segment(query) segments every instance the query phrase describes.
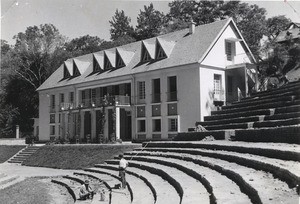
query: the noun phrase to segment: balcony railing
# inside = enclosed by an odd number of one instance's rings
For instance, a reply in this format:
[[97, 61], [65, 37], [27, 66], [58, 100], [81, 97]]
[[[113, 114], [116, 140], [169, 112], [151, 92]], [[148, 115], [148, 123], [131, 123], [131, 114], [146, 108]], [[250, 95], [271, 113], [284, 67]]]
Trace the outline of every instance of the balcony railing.
[[152, 103], [160, 103], [161, 101], [161, 94], [159, 93], [155, 93], [153, 94], [152, 95]]
[[97, 107], [108, 106], [130, 106], [131, 103], [130, 96], [126, 96], [116, 95], [114, 96], [110, 96], [100, 97], [89, 99], [87, 99], [81, 100], [81, 108]]
[[167, 92], [167, 99], [169, 102], [172, 101], [177, 101], [177, 91], [173, 92]]
[[60, 111], [71, 110], [75, 108], [75, 104], [73, 103], [60, 103]]

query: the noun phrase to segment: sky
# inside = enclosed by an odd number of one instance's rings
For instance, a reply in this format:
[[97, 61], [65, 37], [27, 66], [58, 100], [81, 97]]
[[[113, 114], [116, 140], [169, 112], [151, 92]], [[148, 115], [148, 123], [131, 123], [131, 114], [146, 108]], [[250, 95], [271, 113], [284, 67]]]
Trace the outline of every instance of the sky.
[[[86, 35], [97, 36], [102, 39], [109, 40], [110, 36], [109, 30], [110, 26], [109, 22], [117, 9], [124, 10], [125, 14], [131, 18], [131, 22], [134, 27], [136, 24], [136, 18], [145, 5], [149, 5], [151, 1], [141, 0], [136, 0], [134, 1], [128, 0], [47, 0], [1, 0], [1, 39], [7, 40], [10, 45], [15, 43], [13, 36], [20, 32], [24, 32], [27, 27], [42, 24], [50, 23], [56, 26], [62, 35], [63, 35], [70, 39]], [[300, 22], [300, 0], [286, 0], [286, 2], [283, 0], [272, 1], [244, 1], [250, 4], [255, 4], [266, 9], [269, 17], [280, 15], [285, 15], [293, 21], [296, 22]], [[169, 10], [168, 3], [171, 1], [152, 1], [155, 9], [167, 13]]]

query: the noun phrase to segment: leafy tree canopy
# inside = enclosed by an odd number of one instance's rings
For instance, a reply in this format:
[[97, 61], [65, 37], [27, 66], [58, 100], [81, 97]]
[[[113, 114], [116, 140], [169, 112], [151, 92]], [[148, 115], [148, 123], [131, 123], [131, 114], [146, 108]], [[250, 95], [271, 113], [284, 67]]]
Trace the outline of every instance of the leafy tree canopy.
[[140, 14], [138, 14], [137, 21], [137, 25], [135, 30], [137, 37], [138, 40], [141, 40], [153, 37], [159, 35], [165, 21], [165, 15], [161, 12], [157, 10], [155, 10], [152, 3], [148, 6], [144, 6], [144, 11], [140, 10]]
[[110, 32], [111, 36], [111, 40], [115, 41], [121, 37], [126, 36], [133, 36], [134, 30], [132, 26], [130, 25], [131, 19], [127, 16], [126, 16], [124, 11], [118, 11], [118, 9], [117, 9], [114, 16], [113, 15], [112, 20], [109, 21], [111, 27]]

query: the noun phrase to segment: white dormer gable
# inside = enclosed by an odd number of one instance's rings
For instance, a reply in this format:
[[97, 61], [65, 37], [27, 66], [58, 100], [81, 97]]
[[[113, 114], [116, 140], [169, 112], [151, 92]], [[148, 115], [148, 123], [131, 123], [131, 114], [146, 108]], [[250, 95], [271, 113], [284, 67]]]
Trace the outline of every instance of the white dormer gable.
[[100, 53], [94, 53], [93, 56], [93, 70], [94, 74], [96, 72], [101, 72], [104, 68], [103, 69], [104, 60], [104, 56], [103, 52], [98, 52]]
[[74, 69], [74, 71], [76, 67], [77, 69], [78, 70], [80, 75], [86, 72], [91, 63], [90, 61], [86, 61], [75, 58], [74, 61], [74, 66], [75, 64]]
[[158, 37], [157, 40], [157, 46], [160, 45], [166, 55], [166, 57], [170, 57], [171, 54], [174, 47], [176, 43], [175, 42], [170, 40], [166, 40], [162, 38]]
[[106, 50], [105, 52], [104, 50], [104, 65], [103, 63], [104, 70], [105, 70], [109, 69], [114, 68], [115, 64], [115, 52], [110, 50]]
[[135, 53], [131, 51], [126, 50], [123, 48], [116, 48], [116, 66], [117, 68], [121, 67], [126, 66], [129, 64], [133, 57]]
[[141, 44], [142, 44], [142, 47], [141, 47], [143, 50], [143, 45], [144, 47], [148, 53], [151, 59], [155, 59], [155, 50], [156, 44], [155, 39], [151, 39], [147, 40], [143, 40]]

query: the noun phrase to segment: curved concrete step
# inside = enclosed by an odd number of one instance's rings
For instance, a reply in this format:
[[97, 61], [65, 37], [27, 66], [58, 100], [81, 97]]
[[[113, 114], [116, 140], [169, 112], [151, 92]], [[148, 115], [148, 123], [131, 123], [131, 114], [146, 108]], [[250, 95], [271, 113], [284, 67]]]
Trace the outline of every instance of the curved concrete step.
[[78, 197], [77, 198], [78, 192], [79, 191], [73, 191], [76, 190], [72, 188], [71, 185], [70, 181], [69, 181], [66, 179], [53, 179], [50, 181], [56, 184], [60, 185], [66, 188], [69, 193], [72, 197], [74, 201], [74, 203], [75, 203]]
[[[120, 179], [118, 175], [118, 172], [114, 170], [103, 168], [91, 168], [84, 170], [104, 181], [112, 188], [112, 202], [110, 203], [117, 203], [123, 201], [123, 203], [137, 203], [137, 200], [141, 199], [140, 198], [140, 196], [144, 196], [151, 199], [151, 192], [147, 191], [148, 190], [141, 181], [137, 178], [133, 176], [126, 174], [127, 180], [127, 188], [123, 190], [116, 189], [114, 188], [115, 186], [120, 184]], [[141, 192], [139, 188], [143, 189], [146, 193], [139, 195], [136, 193]], [[121, 196], [126, 196], [126, 198], [121, 199]], [[137, 182], [139, 186], [137, 186]], [[146, 194], [149, 193], [149, 195]]]
[[[181, 186], [183, 191], [182, 200], [182, 204], [187, 203], [185, 204], [208, 203], [215, 203], [215, 199], [213, 195], [211, 197], [207, 190], [204, 186], [199, 180], [192, 177], [188, 174], [177, 168], [171, 166], [167, 166], [163, 164], [165, 162], [158, 162], [158, 160], [152, 160], [144, 158], [140, 159], [137, 159], [140, 157], [133, 157], [130, 161], [130, 165], [134, 164], [139, 165], [149, 166], [150, 167], [162, 170], [167, 173], [178, 182]], [[127, 157], [128, 160], [131, 157]], [[200, 174], [199, 177], [201, 177]], [[195, 173], [197, 172], [192, 172]]]
[[[196, 179], [198, 179], [204, 183], [203, 179], [205, 179], [206, 184], [204, 184], [208, 190], [210, 194], [214, 197], [214, 202], [216, 203], [229, 204], [234, 202], [242, 204], [251, 203], [249, 197], [243, 193], [241, 191], [238, 185], [233, 182], [228, 178], [220, 173], [207, 167], [201, 166], [190, 161], [186, 161], [182, 159], [181, 154], [177, 154], [179, 158], [172, 158], [166, 153], [160, 152], [144, 152], [138, 156], [134, 153], [127, 153], [124, 155], [134, 156], [134, 159], [148, 161], [152, 163], [159, 163], [177, 168], [183, 171]], [[224, 184], [226, 184], [226, 191], [224, 191]], [[189, 188], [194, 188], [194, 186], [190, 186]]]
[[[223, 158], [210, 157], [212, 155], [206, 155], [198, 154], [195, 152], [189, 153], [185, 150], [186, 154], [184, 154], [176, 149], [164, 149], [166, 159], [167, 158], [175, 158], [180, 159], [187, 161], [192, 161], [199, 164], [222, 172], [232, 180], [237, 180], [237, 184], [241, 177], [249, 186], [240, 186], [246, 189], [243, 190], [248, 190], [250, 187], [255, 190], [250, 197], [253, 203], [289, 203], [291, 204], [296, 202], [298, 198], [297, 194], [295, 189], [290, 189], [286, 183], [278, 179], [274, 178], [271, 174], [260, 170], [259, 165], [258, 168], [253, 168], [245, 166], [239, 162], [228, 161]], [[236, 175], [229, 175], [232, 171]], [[255, 191], [258, 197], [254, 197], [255, 199], [252, 198], [255, 196]], [[154, 150], [154, 149], [150, 151], [159, 151], [158, 149]], [[234, 176], [239, 175], [239, 178]], [[249, 162], [245, 162], [246, 164]]]
[[[152, 185], [155, 192], [156, 198], [155, 203], [160, 204], [168, 203], [172, 203], [177, 204], [175, 203], [180, 203], [180, 198], [175, 189], [169, 182], [165, 180], [160, 176], [152, 172], [151, 172], [134, 167], [131, 165], [126, 169], [128, 176], [129, 174], [143, 177]], [[117, 165], [95, 165], [96, 167], [103, 168], [115, 169], [116, 172], [118, 172], [118, 168]]]
[[[266, 143], [253, 143], [234, 141], [236, 142], [228, 141], [211, 141], [205, 142], [203, 141], [199, 142], [195, 141], [191, 142], [178, 142], [172, 141], [174, 142], [152, 142], [147, 144], [147, 148], [153, 147], [156, 148], [191, 148], [195, 149], [199, 148], [201, 149], [216, 150], [221, 150], [228, 151], [232, 152], [245, 153], [277, 159], [291, 161], [296, 161], [300, 162], [300, 146], [298, 145], [278, 143], [269, 143], [266, 147]], [[142, 148], [138, 148], [133, 151], [138, 152], [135, 154], [139, 154], [138, 151], [147, 150]], [[143, 143], [145, 147], [146, 143]]]
[[300, 174], [299, 170], [300, 166], [299, 162], [291, 161], [285, 161], [277, 159], [269, 158], [261, 156], [225, 151], [216, 150], [194, 149], [186, 148], [182, 149], [178, 148], [147, 148], [147, 151], [155, 151], [172, 152], [189, 154], [194, 155], [198, 155], [217, 159], [221, 159], [226, 161], [235, 163], [243, 166], [247, 166], [253, 168], [257, 170], [265, 171], [271, 173], [275, 177], [280, 179], [288, 184], [292, 188], [298, 186], [300, 182]]

